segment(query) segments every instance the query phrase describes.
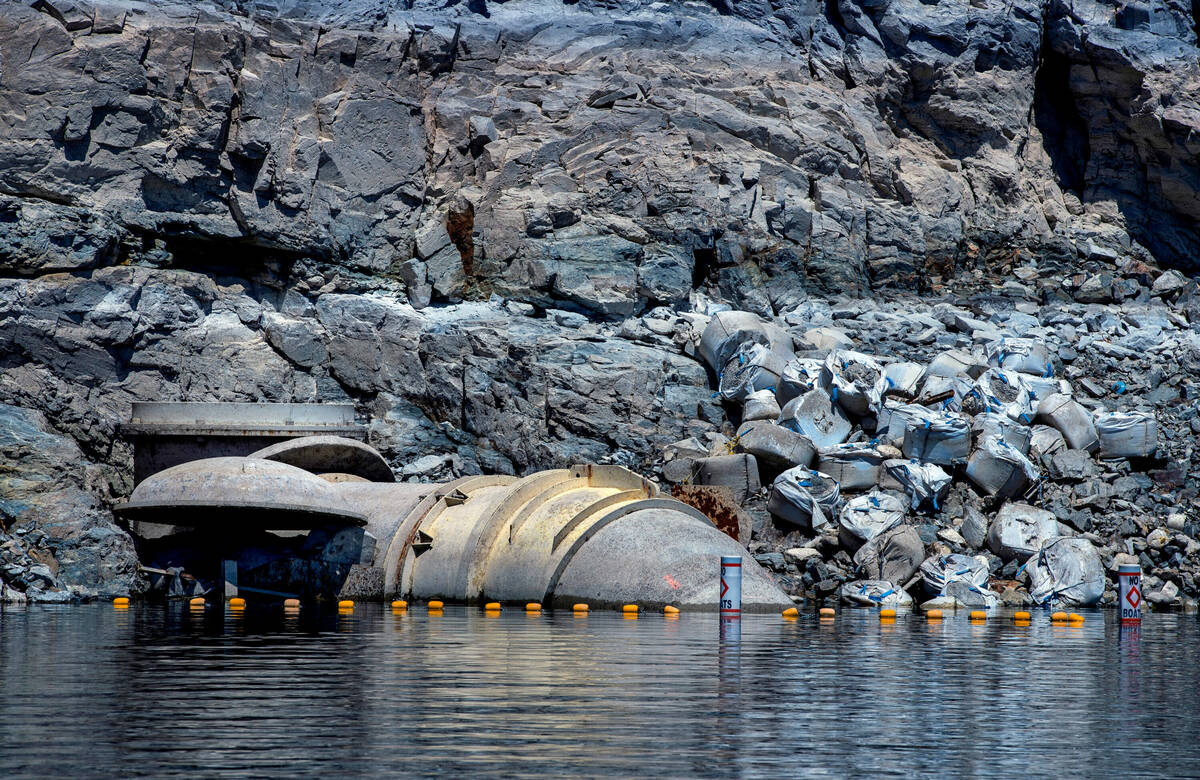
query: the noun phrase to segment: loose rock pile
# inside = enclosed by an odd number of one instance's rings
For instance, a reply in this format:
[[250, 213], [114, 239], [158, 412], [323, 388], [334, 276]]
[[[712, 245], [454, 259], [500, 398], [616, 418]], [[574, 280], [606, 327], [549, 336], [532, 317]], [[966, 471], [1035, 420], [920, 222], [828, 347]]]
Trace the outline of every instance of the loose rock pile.
[[775, 322], [713, 305], [705, 316], [688, 315], [684, 348], [706, 362], [729, 419], [722, 429], [675, 443], [663, 451], [662, 476], [670, 482], [729, 486], [732, 496], [755, 518], [751, 552], [777, 572], [792, 594], [870, 604], [926, 602], [926, 606], [1087, 605], [1115, 602], [1116, 568], [1124, 562], [1143, 565], [1146, 597], [1155, 605], [1193, 607], [1200, 588], [1200, 529], [1183, 483], [1194, 454], [1187, 431], [1200, 427], [1193, 400], [1200, 392], [1189, 369], [1197, 354], [1198, 337], [1179, 313], [1178, 286], [1114, 308], [1068, 302], [1048, 307], [985, 296], [923, 308], [915, 301], [807, 302]]

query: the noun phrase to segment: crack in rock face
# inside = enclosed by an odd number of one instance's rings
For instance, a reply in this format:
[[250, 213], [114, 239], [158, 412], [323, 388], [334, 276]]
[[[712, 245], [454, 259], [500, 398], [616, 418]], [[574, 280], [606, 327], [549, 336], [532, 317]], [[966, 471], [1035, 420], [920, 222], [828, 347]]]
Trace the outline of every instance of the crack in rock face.
[[[1191, 472], [1194, 292], [1200, 210], [1200, 63], [1194, 7], [1074, 0], [924, 4], [918, 0], [661, 3], [627, 0], [173, 2], [39, 0], [0, 7], [0, 401], [77, 448], [68, 460], [89, 476], [55, 499], [96, 524], [59, 533], [13, 499], [1, 515], [7, 535], [27, 526], [48, 536], [0, 554], [22, 572], [0, 577], [14, 593], [133, 587], [126, 532], [100, 517], [131, 488], [130, 449], [118, 433], [134, 400], [350, 401], [371, 419], [371, 440], [397, 469], [432, 456], [439, 477], [482, 472], [519, 473], [586, 461], [614, 462], [657, 475], [665, 445], [735, 434], [742, 409], [711, 394], [720, 381], [695, 356], [709, 316], [728, 306], [786, 326], [803, 358], [825, 358], [823, 334], [841, 332], [839, 347], [924, 365], [941, 351], [979, 346], [996, 335], [1041, 338], [1079, 389], [1113, 409], [1144, 403], [1159, 415], [1167, 460], [1148, 470], [1112, 468], [1051, 498], [1059, 521], [1110, 540], [1143, 539], [1161, 495], [1181, 503]], [[1145, 555], [1185, 597], [1195, 596], [1189, 543], [1171, 543]], [[23, 496], [51, 467], [19, 446], [3, 453]], [[833, 547], [780, 576], [836, 581]], [[796, 542], [758, 513], [754, 543]], [[956, 390], [949, 401], [973, 411], [974, 401]], [[1190, 514], [1176, 534], [1195, 536]]]

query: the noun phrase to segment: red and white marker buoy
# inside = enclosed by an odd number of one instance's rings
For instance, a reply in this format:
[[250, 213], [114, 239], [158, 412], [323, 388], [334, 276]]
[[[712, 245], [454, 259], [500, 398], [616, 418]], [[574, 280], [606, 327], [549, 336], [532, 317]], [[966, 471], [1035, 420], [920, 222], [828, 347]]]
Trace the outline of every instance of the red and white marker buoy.
[[739, 618], [741, 614], [742, 598], [742, 556], [722, 556], [720, 562], [720, 597], [719, 607], [721, 618]]
[[1126, 625], [1133, 624], [1140, 624], [1142, 596], [1141, 591], [1141, 566], [1136, 564], [1121, 564], [1118, 569], [1119, 603], [1121, 623]]

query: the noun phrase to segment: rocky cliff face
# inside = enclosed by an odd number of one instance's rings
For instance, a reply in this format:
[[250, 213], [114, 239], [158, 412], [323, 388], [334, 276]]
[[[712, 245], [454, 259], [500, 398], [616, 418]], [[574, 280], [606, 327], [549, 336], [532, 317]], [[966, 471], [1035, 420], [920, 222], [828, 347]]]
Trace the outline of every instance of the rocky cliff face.
[[[1053, 310], [1060, 302], [1146, 299], [1159, 264], [1194, 269], [1200, 211], [1200, 80], [1194, 8], [1182, 3], [811, 0], [657, 3], [609, 0], [99, 3], [41, 0], [0, 4], [0, 399], [41, 432], [77, 443], [76, 466], [93, 476], [75, 486], [100, 508], [130, 489], [129, 451], [116, 434], [133, 400], [351, 401], [373, 417], [372, 439], [408, 476], [531, 469], [608, 458], [648, 471], [660, 445], [728, 424], [703, 366], [690, 356], [707, 299], [787, 320], [799, 330], [830, 318], [823, 296], [946, 296], [983, 290]], [[31, 509], [0, 494], [0, 523], [15, 530], [58, 510]], [[26, 450], [5, 449], [12, 474], [38, 473]], [[72, 574], [62, 584], [97, 584]]]

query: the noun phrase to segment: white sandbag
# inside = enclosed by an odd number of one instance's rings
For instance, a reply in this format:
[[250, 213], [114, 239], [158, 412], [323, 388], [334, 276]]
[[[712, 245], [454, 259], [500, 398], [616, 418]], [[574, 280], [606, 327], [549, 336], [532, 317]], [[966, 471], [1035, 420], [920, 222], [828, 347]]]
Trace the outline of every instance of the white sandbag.
[[770, 389], [762, 389], [754, 392], [747, 396], [744, 402], [742, 416], [744, 422], [763, 420], [774, 422], [778, 419], [781, 410], [775, 396], [775, 391]]
[[796, 467], [781, 473], [773, 482], [767, 508], [770, 513], [781, 520], [806, 529], [819, 532], [829, 525], [831, 518], [836, 518], [840, 499], [840, 490], [836, 481], [827, 476], [803, 467]]
[[1154, 415], [1142, 412], [1101, 412], [1094, 415], [1095, 426], [1099, 441], [1101, 457], [1113, 458], [1124, 457], [1152, 457], [1157, 449], [1158, 425]]
[[1002, 437], [988, 436], [981, 440], [968, 461], [966, 472], [967, 477], [987, 495], [1004, 498], [1023, 495], [1032, 483], [1036, 482], [1040, 476], [1039, 471], [1020, 451], [1009, 445]]
[[905, 456], [926, 463], [934, 463], [940, 465], [952, 465], [966, 460], [970, 456], [971, 436], [970, 422], [965, 416], [957, 413], [939, 413], [928, 411], [923, 418], [909, 420], [904, 436], [902, 449]]
[[912, 600], [908, 593], [900, 589], [891, 582], [879, 580], [859, 580], [845, 583], [840, 589], [839, 593], [841, 600], [845, 603], [862, 606], [879, 607], [911, 607]]
[[874, 488], [878, 483], [884, 457], [876, 448], [864, 443], [845, 443], [820, 450], [817, 459], [817, 470], [837, 480], [843, 492]]
[[1034, 557], [1023, 566], [1030, 579], [1030, 596], [1036, 604], [1043, 605], [1049, 604], [1067, 606], [1093, 606], [1101, 600], [1105, 589], [1106, 579], [1102, 561], [1095, 547], [1086, 539], [1075, 537], [1055, 537], [1044, 542]]
[[1060, 452], [1064, 452], [1069, 449], [1063, 436], [1058, 430], [1050, 426], [1038, 424], [1030, 427], [1030, 442], [1028, 456], [1032, 459], [1047, 465], [1051, 457]]
[[898, 396], [906, 399], [910, 399], [916, 396], [926, 369], [918, 363], [898, 361], [886, 365], [884, 370], [887, 387], [885, 391], [885, 396]]
[[1049, 350], [1043, 342], [1034, 339], [1002, 337], [999, 341], [990, 342], [985, 348], [988, 365], [1001, 370], [1014, 371], [1041, 377], [1049, 377], [1054, 374]]
[[1026, 504], [1009, 502], [1005, 504], [1000, 510], [990, 526], [987, 537], [987, 545], [997, 556], [1006, 561], [1016, 558], [1024, 559], [1034, 554], [1046, 540], [1059, 535], [1060, 527], [1053, 513]]
[[962, 608], [993, 610], [1000, 606], [1000, 595], [984, 587], [962, 580], [947, 583], [944, 595], [955, 599]]
[[780, 469], [786, 469], [798, 466], [810, 467], [817, 451], [807, 437], [769, 421], [753, 421], [742, 424], [737, 433], [736, 446], [739, 451], [753, 455], [761, 466]]
[[895, 459], [885, 461], [883, 465], [884, 472], [905, 492], [909, 495], [911, 508], [916, 509], [926, 503], [938, 511], [953, 479], [937, 465], [930, 463], [924, 464], [906, 460]]
[[786, 359], [790, 359], [793, 353], [793, 340], [787, 332], [775, 324], [763, 321], [757, 314], [741, 311], [724, 311], [713, 315], [701, 337], [699, 352], [701, 358], [715, 371], [722, 371], [741, 346], [750, 343], [764, 344], [773, 352]]
[[876, 435], [880, 440], [890, 443], [901, 443], [905, 432], [911, 425], [911, 421], [924, 418], [930, 411], [927, 407], [914, 404], [904, 404], [886, 400], [877, 418]]
[[695, 459], [696, 484], [730, 486], [735, 501], [740, 504], [744, 502], [748, 496], [757, 493], [760, 488], [760, 480], [757, 463], [754, 457], [746, 454], [735, 454]]
[[825, 391], [817, 388], [789, 401], [781, 411], [779, 423], [807, 437], [818, 449], [830, 447], [845, 442], [853, 427], [842, 410]]
[[790, 401], [818, 387], [824, 364], [821, 360], [809, 358], [794, 358], [786, 364], [781, 374], [780, 380], [776, 390], [776, 399], [780, 406], [786, 405]]
[[935, 401], [929, 404], [929, 408], [945, 411], [957, 412], [962, 410], [964, 402], [974, 387], [973, 381], [963, 376], [956, 376], [950, 377], [931, 375], [926, 377], [922, 385], [918, 400], [937, 398], [948, 391], [952, 394], [947, 398]]
[[986, 357], [956, 349], [952, 349], [940, 354], [933, 359], [926, 369], [926, 376], [954, 377], [958, 376], [976, 379], [987, 367]]
[[1039, 403], [1037, 414], [1037, 421], [1050, 425], [1062, 433], [1070, 448], [1095, 452], [1099, 447], [1099, 438], [1091, 414], [1073, 399], [1063, 394], [1053, 394]]
[[839, 538], [844, 547], [855, 548], [865, 542], [901, 524], [907, 512], [906, 502], [893, 494], [879, 491], [873, 491], [867, 494], [857, 496], [847, 501], [839, 513]]
[[882, 404], [883, 395], [888, 386], [882, 365], [871, 356], [848, 350], [837, 350], [829, 354], [825, 361], [820, 381], [821, 387], [829, 392], [831, 397], [847, 413], [856, 417], [862, 417], [878, 412]]
[[877, 535], [862, 545], [852, 558], [861, 576], [868, 579], [876, 579], [902, 583], [908, 581], [917, 570], [925, 556], [924, 546], [916, 529], [908, 525], [900, 525]]
[[1061, 394], [1073, 397], [1073, 389], [1069, 380], [1034, 376], [1025, 374], [1020, 377], [1034, 396], [1038, 405], [1043, 400], [1053, 394]]
[[986, 556], [970, 556], [959, 554], [945, 554], [928, 557], [921, 565], [919, 570], [924, 588], [931, 596], [942, 595], [950, 582], [964, 581], [979, 588], [986, 587], [989, 577], [989, 568]]
[[781, 372], [787, 363], [787, 359], [771, 351], [767, 346], [757, 343], [748, 343], [740, 346], [718, 377], [718, 391], [722, 398], [731, 401], [743, 401], [753, 392], [769, 389], [774, 390], [779, 382]]
[[1030, 388], [1021, 374], [1013, 372], [1006, 372], [995, 369], [989, 369], [977, 379], [971, 392], [978, 398], [982, 406], [982, 411], [988, 413], [999, 413], [1027, 425], [1032, 424], [1037, 412], [1037, 396]]
[[1017, 423], [1005, 415], [994, 413], [983, 413], [974, 417], [972, 421], [972, 429], [976, 444], [988, 437], [1000, 438], [1010, 446], [1024, 455], [1028, 455], [1032, 433], [1031, 427]]

